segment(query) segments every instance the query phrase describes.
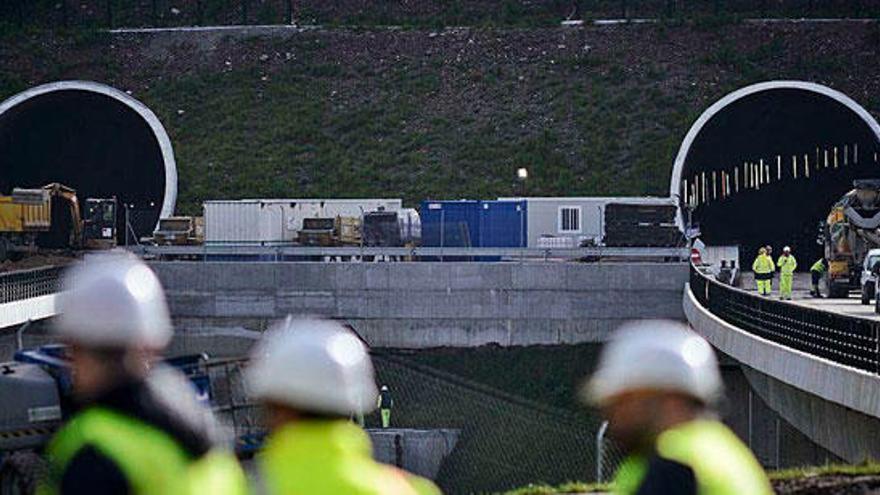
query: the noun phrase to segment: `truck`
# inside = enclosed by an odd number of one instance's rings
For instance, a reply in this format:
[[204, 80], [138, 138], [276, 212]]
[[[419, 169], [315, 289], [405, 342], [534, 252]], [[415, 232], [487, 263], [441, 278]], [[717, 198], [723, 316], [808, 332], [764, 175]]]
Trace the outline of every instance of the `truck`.
[[152, 242], [156, 245], [200, 245], [204, 243], [204, 217], [180, 216], [171, 216], [173, 217], [160, 218], [156, 229], [153, 233]]
[[871, 249], [880, 248], [880, 179], [861, 179], [853, 181], [853, 189], [846, 193], [834, 204], [825, 220], [820, 226], [820, 243], [824, 245], [824, 253], [829, 265], [826, 275], [826, 282], [829, 298], [847, 298], [850, 291], [862, 289], [862, 277], [865, 261]]
[[0, 262], [33, 252], [39, 247], [59, 249], [106, 249], [116, 245], [116, 198], [104, 199], [90, 198], [85, 201], [86, 208], [84, 216], [75, 190], [58, 183], [51, 183], [37, 189], [14, 188], [11, 195], [0, 195]]

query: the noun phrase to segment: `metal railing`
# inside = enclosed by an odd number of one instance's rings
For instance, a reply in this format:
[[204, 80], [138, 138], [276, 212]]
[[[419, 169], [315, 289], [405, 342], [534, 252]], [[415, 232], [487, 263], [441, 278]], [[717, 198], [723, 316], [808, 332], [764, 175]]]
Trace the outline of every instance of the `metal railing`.
[[690, 277], [690, 288], [698, 302], [716, 316], [740, 329], [760, 337], [827, 360], [876, 374], [880, 373], [880, 321], [844, 315], [765, 298], [718, 282], [691, 264]]
[[580, 259], [595, 260], [613, 258], [620, 258], [630, 260], [644, 258], [682, 261], [687, 259], [688, 252], [687, 248], [669, 247], [596, 247], [574, 248], [483, 248], [461, 247], [340, 247], [267, 246], [251, 245], [227, 245], [219, 244], [192, 246], [129, 246], [128, 249], [137, 255], [162, 259], [186, 259], [209, 260], [227, 257], [230, 261], [238, 258], [259, 261], [322, 261], [326, 258], [345, 258], [382, 257], [394, 260], [417, 261], [457, 260], [466, 261], [505, 260]]
[[0, 304], [27, 299], [50, 294], [57, 292], [59, 286], [60, 276], [64, 268], [59, 266], [50, 266], [41, 268], [4, 273], [0, 274]]

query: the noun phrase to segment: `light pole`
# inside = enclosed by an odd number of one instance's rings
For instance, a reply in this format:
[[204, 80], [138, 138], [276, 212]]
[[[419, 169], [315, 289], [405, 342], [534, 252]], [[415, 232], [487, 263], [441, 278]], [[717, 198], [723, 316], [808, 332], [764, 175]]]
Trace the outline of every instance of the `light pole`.
[[520, 195], [524, 197], [525, 195], [526, 189], [525, 185], [528, 178], [528, 171], [525, 167], [521, 167], [517, 169], [517, 178], [520, 183]]
[[520, 183], [520, 193], [521, 205], [519, 205], [520, 215], [520, 247], [526, 247], [525, 232], [525, 206], [526, 186], [526, 182], [528, 178], [528, 170], [524, 167], [517, 168], [517, 178]]

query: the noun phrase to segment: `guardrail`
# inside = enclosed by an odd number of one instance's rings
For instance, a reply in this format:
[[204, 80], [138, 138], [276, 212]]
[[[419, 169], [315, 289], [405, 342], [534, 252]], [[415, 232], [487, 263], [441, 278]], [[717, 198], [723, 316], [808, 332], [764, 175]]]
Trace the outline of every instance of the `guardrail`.
[[58, 289], [61, 274], [64, 268], [59, 266], [51, 266], [41, 268], [17, 271], [0, 274], [0, 304], [22, 300], [55, 293]]
[[867, 319], [842, 315], [769, 299], [718, 282], [692, 264], [690, 271], [690, 288], [698, 302], [712, 313], [726, 322], [752, 334], [797, 350], [841, 364], [880, 375], [880, 322]]
[[325, 258], [367, 258], [386, 257], [392, 259], [412, 261], [439, 260], [472, 260], [477, 261], [500, 258], [509, 260], [546, 259], [658, 258], [679, 261], [685, 260], [689, 254], [687, 248], [665, 247], [594, 247], [558, 249], [542, 248], [494, 248], [410, 247], [326, 247], [225, 245], [219, 244], [194, 246], [129, 246], [129, 250], [141, 256], [151, 256], [159, 258], [171, 258], [208, 259], [227, 256], [234, 257], [251, 258], [260, 261], [321, 261]]

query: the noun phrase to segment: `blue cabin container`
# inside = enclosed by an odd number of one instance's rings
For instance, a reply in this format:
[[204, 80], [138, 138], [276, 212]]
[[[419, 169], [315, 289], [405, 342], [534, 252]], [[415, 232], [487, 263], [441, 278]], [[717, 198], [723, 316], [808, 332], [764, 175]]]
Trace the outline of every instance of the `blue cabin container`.
[[420, 211], [422, 234], [422, 245], [426, 247], [525, 247], [527, 243], [527, 213], [525, 201], [496, 201], [460, 200], [456, 201], [423, 201]]
[[480, 247], [526, 247], [528, 238], [527, 221], [527, 210], [525, 201], [481, 201], [480, 230]]
[[422, 235], [422, 245], [426, 247], [480, 247], [480, 201], [472, 200], [461, 200], [459, 201], [422, 201], [420, 212]]

